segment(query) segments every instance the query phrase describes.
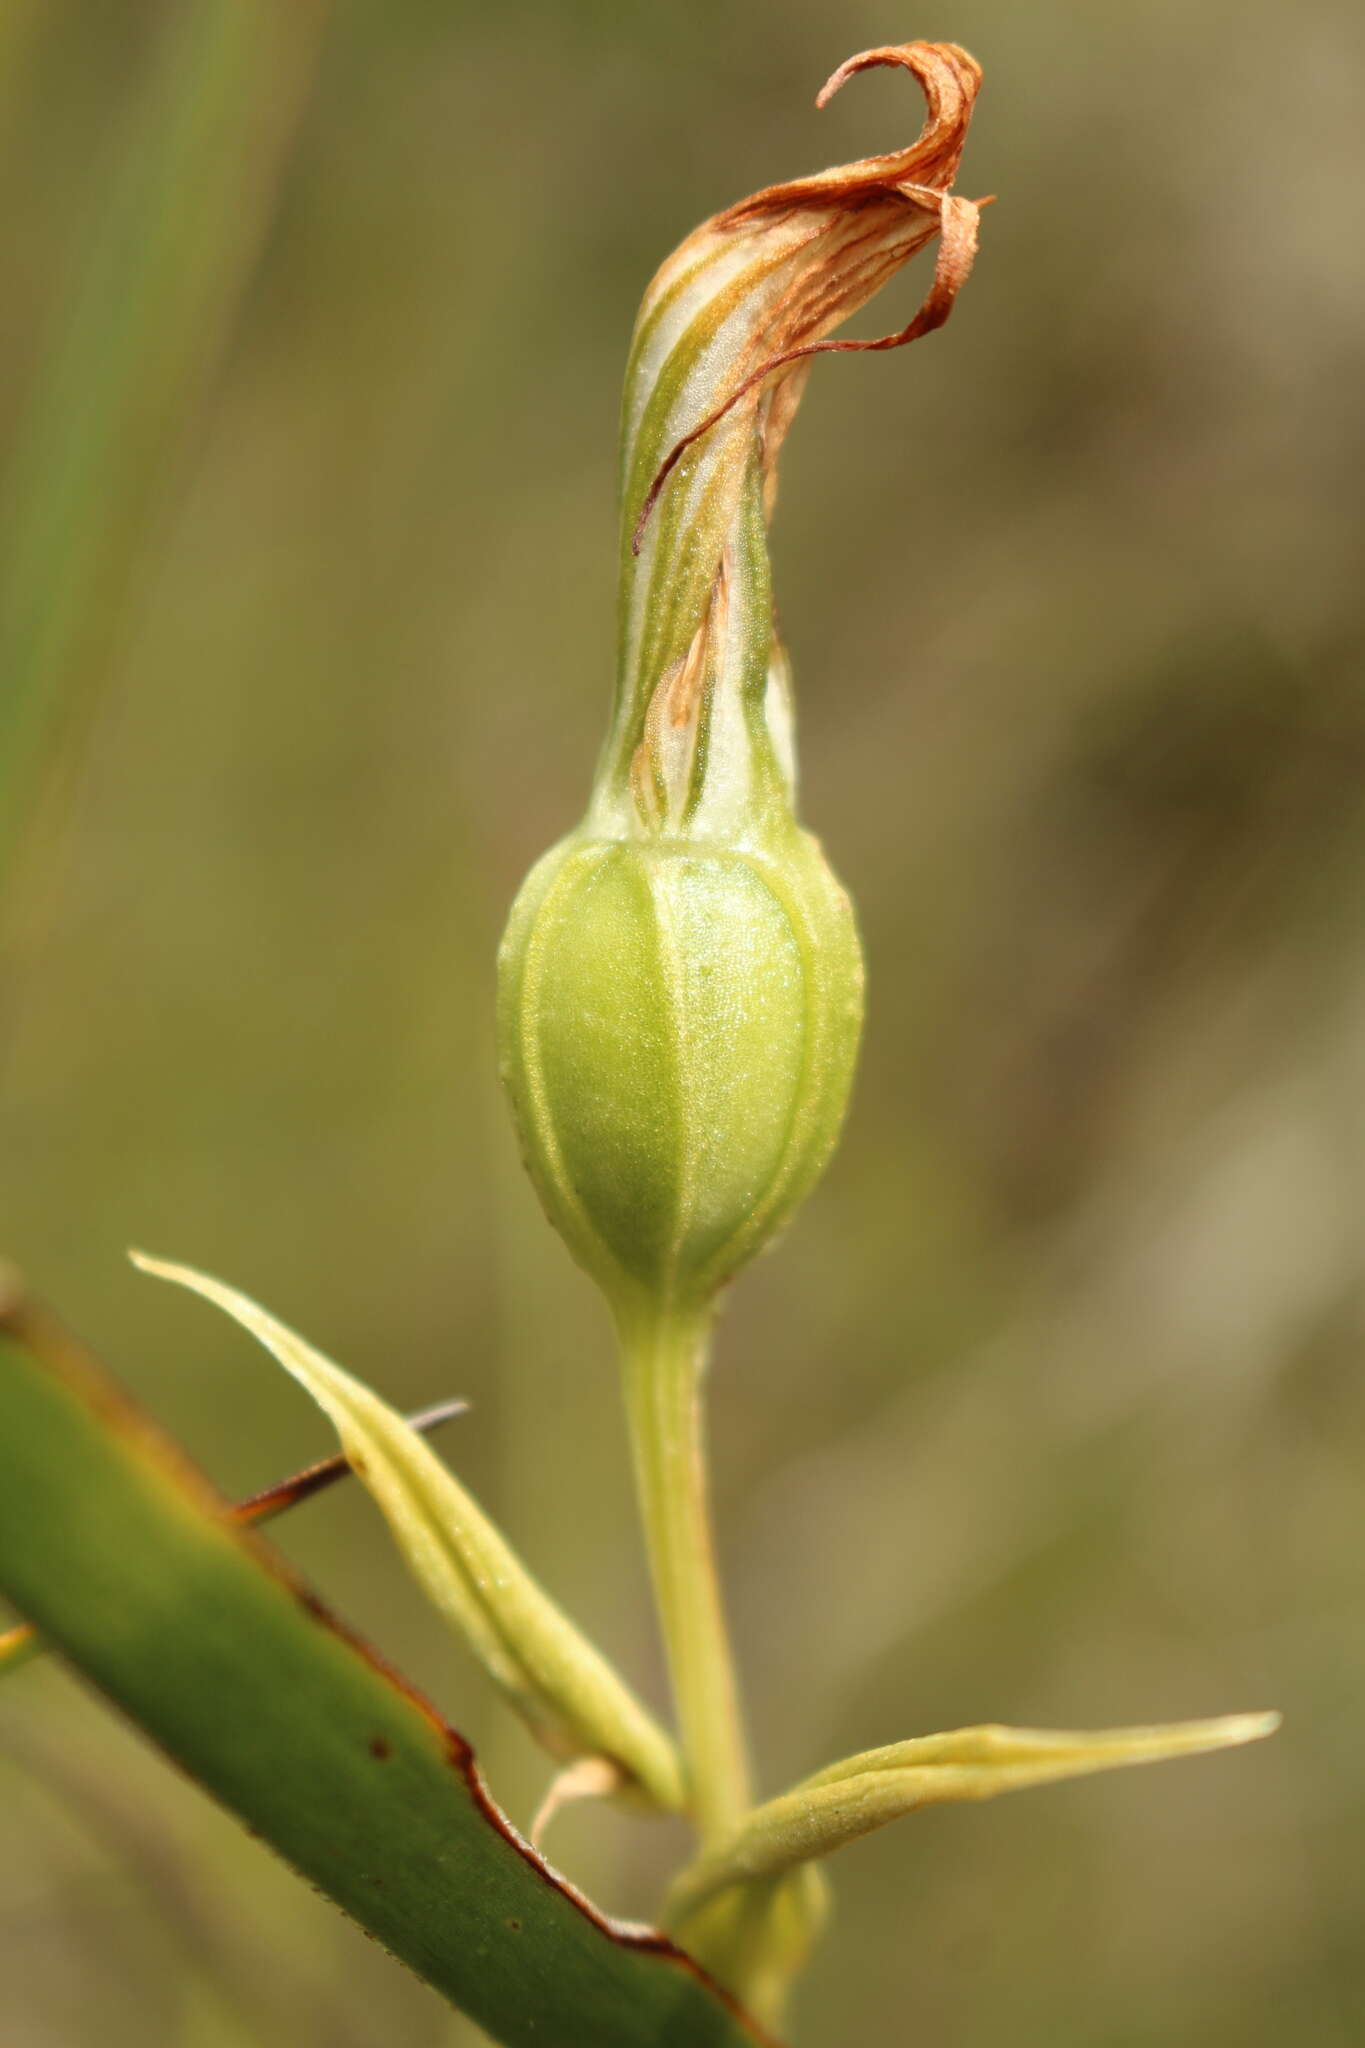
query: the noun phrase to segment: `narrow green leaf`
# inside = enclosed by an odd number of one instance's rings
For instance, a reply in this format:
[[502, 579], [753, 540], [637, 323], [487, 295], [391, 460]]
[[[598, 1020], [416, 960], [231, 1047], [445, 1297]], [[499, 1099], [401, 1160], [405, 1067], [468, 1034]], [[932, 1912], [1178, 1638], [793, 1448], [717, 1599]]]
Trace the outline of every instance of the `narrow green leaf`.
[[1127, 1766], [1205, 1753], [1262, 1739], [1278, 1729], [1282, 1717], [1275, 1711], [1238, 1714], [1203, 1720], [1098, 1731], [1044, 1731], [991, 1724], [903, 1741], [845, 1759], [812, 1776], [797, 1792], [836, 1786], [860, 1777], [917, 1770], [935, 1772], [932, 1784], [958, 1788], [934, 1792], [934, 1799], [985, 1799], [1003, 1791]]
[[257, 1536], [232, 1525], [228, 1506], [45, 1312], [12, 1296], [0, 1306], [0, 1591], [41, 1627], [68, 1659], [190, 1774], [419, 1975], [508, 2048], [748, 2048], [764, 2038], [662, 1935], [608, 1921], [555, 1875], [503, 1819], [483, 1786], [467, 1744], [432, 1708], [340, 1624]]
[[1235, 1715], [1211, 1720], [1098, 1732], [1042, 1731], [987, 1725], [913, 1739], [843, 1760], [754, 1811], [731, 1839], [700, 1856], [679, 1879], [669, 1900], [668, 1923], [679, 1928], [714, 1896], [736, 1885], [767, 1879], [811, 1859], [822, 1857], [887, 1823], [930, 1803], [985, 1800], [1004, 1792], [1119, 1768], [1241, 1745], [1270, 1735], [1280, 1724], [1280, 1715], [1273, 1712]]
[[318, 1403], [336, 1427], [348, 1460], [383, 1512], [406, 1560], [434, 1604], [461, 1632], [498, 1686], [554, 1755], [604, 1757], [619, 1767], [627, 1782], [665, 1810], [679, 1810], [683, 1796], [680, 1768], [672, 1742], [598, 1652], [587, 1642], [532, 1577], [471, 1497], [415, 1431], [376, 1395], [243, 1294], [191, 1269], [133, 1253], [139, 1269], [184, 1286], [214, 1303], [253, 1333]]

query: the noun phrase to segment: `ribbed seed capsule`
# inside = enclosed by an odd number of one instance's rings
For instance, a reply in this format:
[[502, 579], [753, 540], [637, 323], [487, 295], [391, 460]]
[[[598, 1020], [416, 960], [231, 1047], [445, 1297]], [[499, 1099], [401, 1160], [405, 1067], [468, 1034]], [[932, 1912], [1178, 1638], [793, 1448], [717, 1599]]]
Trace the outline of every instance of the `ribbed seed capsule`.
[[862, 968], [851, 909], [813, 840], [792, 824], [771, 853], [673, 839], [609, 840], [576, 833], [535, 868], [512, 915], [502, 955], [502, 1065], [533, 1179], [555, 1227], [619, 1307], [630, 1294], [702, 1304], [777, 1231], [815, 1180], [835, 1141], [851, 1081], [861, 1017]]

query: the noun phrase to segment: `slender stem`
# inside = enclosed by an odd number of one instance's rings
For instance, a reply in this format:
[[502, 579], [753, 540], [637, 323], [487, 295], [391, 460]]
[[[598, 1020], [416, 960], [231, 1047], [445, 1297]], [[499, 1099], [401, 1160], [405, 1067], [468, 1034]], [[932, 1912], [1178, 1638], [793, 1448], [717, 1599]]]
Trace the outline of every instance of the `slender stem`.
[[692, 1814], [704, 1842], [728, 1832], [749, 1806], [748, 1768], [732, 1657], [721, 1600], [710, 1521], [701, 1393], [709, 1346], [709, 1315], [663, 1309], [620, 1324], [626, 1398], [637, 1482], [655, 1592], [676, 1704]]

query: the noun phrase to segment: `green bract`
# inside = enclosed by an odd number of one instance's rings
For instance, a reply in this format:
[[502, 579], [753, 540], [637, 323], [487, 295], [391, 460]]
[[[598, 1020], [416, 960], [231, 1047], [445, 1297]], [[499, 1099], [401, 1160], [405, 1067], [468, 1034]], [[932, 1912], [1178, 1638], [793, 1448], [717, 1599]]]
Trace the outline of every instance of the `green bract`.
[[669, 1905], [670, 1924], [685, 1928], [693, 1917], [715, 1909], [714, 1902], [799, 1869], [891, 1821], [931, 1804], [986, 1800], [1006, 1792], [1148, 1763], [1211, 1752], [1264, 1739], [1281, 1725], [1278, 1712], [1259, 1712], [1189, 1722], [1090, 1732], [1017, 1729], [992, 1724], [915, 1738], [843, 1760], [814, 1775], [788, 1793], [751, 1811], [731, 1838], [696, 1860], [675, 1883]]
[[330, 1416], [351, 1466], [378, 1504], [417, 1579], [543, 1745], [561, 1760], [588, 1757], [611, 1764], [610, 1782], [646, 1804], [671, 1811], [682, 1804], [681, 1778], [675, 1747], [612, 1669], [533, 1579], [494, 1525], [412, 1426], [371, 1391], [240, 1291], [187, 1267], [132, 1253], [140, 1270], [182, 1285], [217, 1305], [254, 1334]]

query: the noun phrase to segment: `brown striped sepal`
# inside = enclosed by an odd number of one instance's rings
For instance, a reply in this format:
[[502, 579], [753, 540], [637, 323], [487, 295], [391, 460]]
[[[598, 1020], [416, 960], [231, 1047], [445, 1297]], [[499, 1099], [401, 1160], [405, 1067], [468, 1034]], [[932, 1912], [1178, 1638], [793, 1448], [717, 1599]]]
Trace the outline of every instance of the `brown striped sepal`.
[[[756, 819], [791, 806], [793, 767], [786, 665], [776, 638], [766, 546], [780, 448], [818, 352], [897, 348], [943, 324], [972, 265], [979, 206], [951, 192], [981, 75], [975, 60], [955, 45], [918, 42], [866, 51], [842, 64], [818, 96], [822, 107], [855, 71], [898, 65], [919, 80], [928, 106], [923, 129], [909, 148], [764, 189], [703, 223], [665, 262], [646, 291], [629, 360], [623, 414], [620, 646], [616, 708], [589, 826], [606, 836], [643, 833], [753, 841]], [[896, 332], [861, 342], [827, 338], [913, 256], [938, 237], [937, 262], [928, 294], [912, 321]]]

